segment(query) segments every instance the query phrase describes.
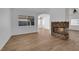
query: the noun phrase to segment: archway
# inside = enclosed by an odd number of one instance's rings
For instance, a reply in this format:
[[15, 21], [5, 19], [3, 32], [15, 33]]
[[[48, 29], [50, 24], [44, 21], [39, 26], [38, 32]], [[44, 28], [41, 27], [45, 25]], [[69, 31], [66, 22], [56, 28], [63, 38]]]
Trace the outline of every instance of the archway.
[[50, 19], [50, 15], [48, 14], [39, 14], [38, 17], [38, 31], [42, 29], [48, 30], [50, 32], [51, 29], [50, 28], [51, 25], [49, 24], [51, 23]]

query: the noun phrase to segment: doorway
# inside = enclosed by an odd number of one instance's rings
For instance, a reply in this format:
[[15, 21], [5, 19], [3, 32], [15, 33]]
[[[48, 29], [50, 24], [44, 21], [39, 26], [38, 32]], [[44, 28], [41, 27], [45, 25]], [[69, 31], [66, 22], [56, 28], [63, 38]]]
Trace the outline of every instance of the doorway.
[[48, 14], [42, 14], [38, 15], [38, 32], [41, 31], [46, 30], [50, 32], [51, 28], [50, 30], [51, 24], [49, 23], [51, 23], [50, 19], [50, 15]]

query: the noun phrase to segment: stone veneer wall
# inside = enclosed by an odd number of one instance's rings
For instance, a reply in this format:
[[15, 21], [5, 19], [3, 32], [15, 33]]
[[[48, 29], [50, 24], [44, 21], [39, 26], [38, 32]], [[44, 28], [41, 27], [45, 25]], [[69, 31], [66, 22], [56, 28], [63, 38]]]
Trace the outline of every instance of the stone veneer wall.
[[[68, 35], [69, 35], [67, 30], [69, 27], [69, 22], [52, 22], [51, 25], [51, 35], [53, 35], [57, 36], [57, 35], [61, 37], [63, 37], [63, 39], [68, 39]], [[63, 31], [60, 31], [61, 30]]]

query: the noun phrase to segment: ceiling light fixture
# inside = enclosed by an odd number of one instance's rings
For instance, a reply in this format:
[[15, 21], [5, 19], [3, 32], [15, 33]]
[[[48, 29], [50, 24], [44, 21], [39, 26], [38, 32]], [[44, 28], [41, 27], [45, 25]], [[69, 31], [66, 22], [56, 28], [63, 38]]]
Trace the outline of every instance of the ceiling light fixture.
[[74, 14], [78, 12], [76, 8], [74, 8], [73, 11]]

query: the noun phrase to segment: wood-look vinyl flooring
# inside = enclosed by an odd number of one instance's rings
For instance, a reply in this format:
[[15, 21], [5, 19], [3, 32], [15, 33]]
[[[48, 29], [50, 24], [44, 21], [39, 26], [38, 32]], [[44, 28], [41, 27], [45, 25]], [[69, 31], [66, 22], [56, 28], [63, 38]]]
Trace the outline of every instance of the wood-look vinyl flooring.
[[3, 48], [2, 51], [79, 51], [79, 31], [69, 31], [69, 40], [63, 40], [54, 36], [51, 36], [47, 30], [41, 29], [41, 31], [40, 29], [38, 33], [28, 34], [14, 36], [11, 38]]

